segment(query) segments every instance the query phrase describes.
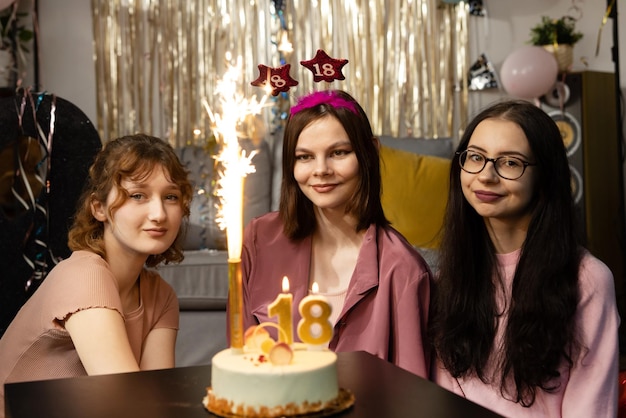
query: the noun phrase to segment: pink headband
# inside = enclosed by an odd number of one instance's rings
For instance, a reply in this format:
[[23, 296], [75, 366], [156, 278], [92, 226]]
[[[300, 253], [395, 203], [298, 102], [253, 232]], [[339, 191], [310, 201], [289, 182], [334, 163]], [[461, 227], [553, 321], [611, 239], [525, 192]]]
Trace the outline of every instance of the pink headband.
[[354, 102], [349, 101], [339, 96], [336, 92], [328, 91], [319, 91], [299, 98], [297, 104], [291, 107], [290, 114], [293, 115], [305, 109], [311, 108], [322, 104], [326, 104], [335, 108], [344, 108], [352, 112], [358, 116], [359, 114], [358, 110]]

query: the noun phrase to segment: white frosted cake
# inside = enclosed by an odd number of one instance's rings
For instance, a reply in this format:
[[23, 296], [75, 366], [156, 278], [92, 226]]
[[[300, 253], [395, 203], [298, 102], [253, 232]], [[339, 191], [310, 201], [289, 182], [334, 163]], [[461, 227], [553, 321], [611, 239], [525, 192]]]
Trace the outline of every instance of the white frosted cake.
[[339, 398], [339, 391], [337, 379], [336, 354], [330, 350], [310, 351], [299, 348], [294, 350], [288, 364], [278, 365], [271, 362], [266, 354], [258, 350], [247, 350], [242, 354], [234, 354], [231, 349], [222, 350], [212, 358], [212, 371], [211, 386], [204, 401], [206, 407], [213, 413], [223, 416], [276, 417], [300, 415], [329, 409]]

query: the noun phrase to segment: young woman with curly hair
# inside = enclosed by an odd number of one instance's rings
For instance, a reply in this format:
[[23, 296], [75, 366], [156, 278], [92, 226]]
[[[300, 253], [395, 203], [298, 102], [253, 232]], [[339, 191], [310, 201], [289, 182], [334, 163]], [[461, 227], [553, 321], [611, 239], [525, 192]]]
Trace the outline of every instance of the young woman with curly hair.
[[116, 139], [108, 142], [95, 158], [69, 234], [70, 257], [58, 263], [50, 272], [38, 289], [17, 314], [0, 341], [0, 416], [4, 415], [4, 383], [174, 367], [174, 350], [179, 318], [178, 300], [173, 290], [154, 270], [145, 268], [182, 260], [181, 225], [188, 216], [192, 190], [187, 174], [171, 146], [161, 139], [141, 134]]

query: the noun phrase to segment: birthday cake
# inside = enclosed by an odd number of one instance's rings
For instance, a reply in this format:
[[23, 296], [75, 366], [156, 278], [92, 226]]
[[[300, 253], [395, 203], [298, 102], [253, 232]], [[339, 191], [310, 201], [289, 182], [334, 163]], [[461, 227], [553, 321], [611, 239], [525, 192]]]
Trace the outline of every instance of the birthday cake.
[[216, 354], [212, 360], [212, 373], [211, 384], [203, 401], [206, 408], [212, 413], [225, 417], [277, 417], [316, 414], [320, 416], [328, 415], [351, 406], [354, 400], [351, 393], [339, 388], [337, 378], [337, 355], [328, 349], [316, 350], [307, 350], [304, 344], [294, 344], [290, 346], [281, 342], [273, 344], [272, 348], [256, 346], [247, 343], [242, 354], [228, 348]]

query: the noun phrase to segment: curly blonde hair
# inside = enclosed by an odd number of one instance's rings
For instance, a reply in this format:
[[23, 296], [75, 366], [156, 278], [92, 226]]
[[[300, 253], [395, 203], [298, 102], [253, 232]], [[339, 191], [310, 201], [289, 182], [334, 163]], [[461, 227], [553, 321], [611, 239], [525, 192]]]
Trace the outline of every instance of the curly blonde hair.
[[183, 260], [182, 244], [190, 211], [190, 207], [193, 191], [186, 168], [182, 165], [173, 148], [164, 140], [144, 134], [136, 134], [118, 138], [108, 142], [99, 153], [90, 168], [86, 186], [80, 199], [68, 237], [68, 244], [71, 251], [88, 250], [105, 258], [104, 235], [104, 224], [93, 217], [92, 210], [92, 201], [105, 202], [113, 186], [118, 190], [118, 197], [108, 208], [109, 216], [123, 204], [127, 195], [121, 185], [123, 179], [139, 179], [147, 177], [157, 165], [163, 167], [170, 180], [180, 187], [182, 198], [180, 202], [183, 209], [183, 225], [171, 246], [163, 253], [149, 256], [145, 266], [154, 267], [161, 263], [179, 262]]

